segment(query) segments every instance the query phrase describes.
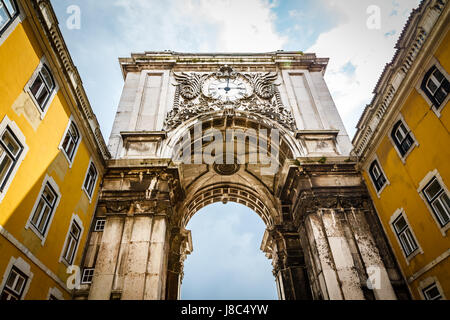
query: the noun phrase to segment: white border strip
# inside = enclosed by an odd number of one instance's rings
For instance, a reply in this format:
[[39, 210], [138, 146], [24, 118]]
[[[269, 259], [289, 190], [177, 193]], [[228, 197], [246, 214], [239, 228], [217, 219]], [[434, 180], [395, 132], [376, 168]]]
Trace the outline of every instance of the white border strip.
[[16, 239], [0, 224], [0, 234], [6, 238], [13, 245], [18, 249], [37, 266], [45, 273], [51, 278], [59, 285], [69, 294], [72, 292], [67, 288], [65, 283], [59, 278], [36, 257], [21, 243]]
[[407, 279], [407, 280], [409, 284], [416, 280], [425, 273], [430, 270], [435, 266], [450, 256], [450, 249], [449, 249], [432, 261], [424, 267], [417, 272], [415, 273]]

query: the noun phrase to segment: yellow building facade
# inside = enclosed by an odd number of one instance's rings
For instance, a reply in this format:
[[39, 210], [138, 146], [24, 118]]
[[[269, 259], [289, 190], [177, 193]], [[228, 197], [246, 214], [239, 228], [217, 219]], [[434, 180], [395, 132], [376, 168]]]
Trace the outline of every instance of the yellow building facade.
[[397, 51], [391, 63], [387, 65], [375, 89], [374, 99], [366, 108], [358, 124], [358, 130], [353, 141], [354, 150], [360, 161], [360, 167], [385, 232], [414, 299], [448, 299], [450, 295], [450, 188], [450, 139], [449, 130], [450, 126], [449, 85], [450, 60], [449, 5], [447, 1], [424, 1], [411, 15], [396, 46]]
[[[55, 14], [49, 0], [0, 0], [0, 299], [71, 299], [75, 284], [94, 274], [80, 274], [75, 266], [81, 265], [90, 227], [101, 232], [106, 220], [94, 220], [94, 214], [106, 161], [110, 156], [78, 74], [62, 37]], [[375, 96], [362, 115], [353, 143], [356, 156], [384, 230], [414, 299], [447, 299], [450, 295], [450, 242], [449, 238], [450, 220], [450, 138], [449, 134], [450, 114], [448, 103], [450, 62], [449, 6], [447, 1], [425, 0], [412, 14], [397, 44], [397, 53], [382, 75], [375, 89]]]
[[108, 153], [97, 122], [88, 101], [79, 76], [60, 33], [57, 20], [49, 1], [33, 1], [1, 0], [0, 5], [0, 255], [0, 299], [71, 299], [71, 287], [68, 281], [68, 266], [79, 265], [95, 209], [98, 191]]

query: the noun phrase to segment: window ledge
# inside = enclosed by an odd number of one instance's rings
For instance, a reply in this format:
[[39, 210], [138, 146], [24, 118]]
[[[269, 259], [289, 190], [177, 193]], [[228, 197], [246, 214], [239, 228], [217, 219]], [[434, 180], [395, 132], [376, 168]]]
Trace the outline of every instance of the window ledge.
[[65, 160], [66, 159], [69, 166], [69, 168], [71, 168], [73, 164], [73, 160], [70, 160], [70, 159], [67, 155], [64, 149], [61, 146], [58, 148], [64, 156]]
[[442, 114], [442, 110], [446, 107], [447, 104], [450, 99], [450, 94], [448, 94], [447, 97], [442, 104], [438, 107], [437, 107], [434, 105], [433, 104], [431, 108], [432, 110], [438, 118], [440, 118]]
[[447, 233], [450, 228], [450, 222], [448, 222], [445, 226], [441, 226], [439, 223], [438, 226], [440, 229], [441, 233], [443, 237], [447, 237]]
[[404, 165], [406, 164], [406, 160], [408, 157], [416, 147], [419, 147], [419, 144], [416, 139], [414, 143], [411, 147], [405, 154], [403, 157], [396, 146], [393, 147], [396, 149], [396, 150], [401, 160]]
[[374, 184], [374, 186], [377, 196], [380, 200], [381, 196], [381, 194], [385, 188], [389, 185], [390, 185], [390, 182], [388, 181], [386, 177], [384, 178], [386, 178], [386, 182], [378, 192], [376, 188]]
[[[92, 201], [92, 196], [90, 196], [88, 192], [84, 187], [84, 186], [83, 184], [82, 189], [84, 192], [84, 193], [87, 197], [89, 201], [90, 204]], [[94, 194], [95, 189], [93, 192]]]
[[46, 236], [42, 235], [37, 229], [30, 221], [26, 226], [25, 228], [26, 230], [30, 230], [38, 237], [41, 242], [41, 246], [44, 246], [44, 244], [46, 240]]
[[413, 259], [418, 255], [422, 255], [424, 253], [421, 247], [419, 245], [418, 248], [412, 253], [408, 256], [407, 256], [403, 253], [406, 259], [407, 265], [409, 266], [412, 259]]
[[19, 15], [15, 17], [12, 21], [10, 21], [8, 26], [4, 29], [0, 35], [0, 47], [12, 33], [20, 23], [21, 23], [25, 20], [26, 16], [19, 1], [17, 1], [18, 10], [20, 11]]

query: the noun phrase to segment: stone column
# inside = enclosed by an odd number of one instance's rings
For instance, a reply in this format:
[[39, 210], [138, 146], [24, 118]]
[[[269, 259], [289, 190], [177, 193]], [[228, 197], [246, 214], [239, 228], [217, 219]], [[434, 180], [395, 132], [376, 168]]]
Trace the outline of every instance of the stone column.
[[188, 230], [177, 228], [173, 228], [171, 234], [169, 258], [168, 259], [166, 291], [166, 300], [176, 300], [180, 299], [181, 286], [183, 277], [184, 262], [187, 257], [193, 250], [191, 232]]
[[111, 296], [111, 292], [114, 279], [118, 254], [120, 247], [124, 222], [124, 218], [120, 217], [110, 216], [107, 219], [102, 239], [96, 264], [95, 271], [89, 295], [89, 300], [109, 300]]
[[309, 214], [305, 219], [305, 229], [307, 233], [308, 241], [312, 249], [315, 259], [314, 263], [318, 264], [317, 269], [322, 271], [324, 283], [321, 283], [322, 296], [331, 300], [343, 300], [343, 295], [336, 268], [327, 237], [322, 224], [321, 217], [317, 214]]
[[162, 294], [162, 288], [165, 281], [163, 266], [164, 268], [165, 248], [167, 222], [167, 218], [164, 214], [163, 216], [154, 216], [152, 230], [150, 239], [149, 254], [146, 270], [147, 275], [145, 281], [144, 300], [163, 300], [165, 295]]
[[371, 231], [363, 213], [359, 210], [352, 208], [347, 214], [347, 220], [353, 232], [355, 240], [366, 269], [366, 272], [371, 282], [369, 285], [373, 291], [376, 299], [379, 300], [396, 300], [397, 298], [390, 281], [388, 273], [380, 255], [379, 251], [373, 238]]
[[119, 297], [121, 297], [123, 287], [124, 279], [124, 269], [126, 268], [126, 264], [129, 247], [131, 235], [133, 229], [134, 219], [133, 215], [127, 215], [124, 219], [124, 223], [121, 241], [120, 249], [118, 255], [117, 265], [112, 291], [113, 289], [113, 293], [120, 293]]
[[124, 279], [121, 300], [142, 300], [144, 297], [145, 282], [147, 265], [150, 243], [150, 239], [152, 232], [152, 218], [148, 216], [135, 216], [133, 220], [133, 224], [128, 246], [128, 253], [126, 257], [123, 273]]
[[322, 210], [322, 217], [324, 228], [332, 255], [337, 273], [340, 281], [341, 287], [345, 300], [365, 300], [364, 294], [361, 288], [361, 282], [353, 260], [353, 256], [346, 238], [340, 219], [333, 209]]
[[273, 257], [274, 273], [279, 291], [279, 298], [282, 300], [308, 300], [312, 299], [306, 267], [303, 251], [300, 242], [298, 233], [287, 230], [280, 226], [276, 226], [274, 231], [272, 231], [273, 244]]
[[167, 273], [166, 292], [166, 300], [180, 300], [181, 287], [183, 275], [183, 260], [182, 255], [172, 252], [169, 255], [169, 260]]

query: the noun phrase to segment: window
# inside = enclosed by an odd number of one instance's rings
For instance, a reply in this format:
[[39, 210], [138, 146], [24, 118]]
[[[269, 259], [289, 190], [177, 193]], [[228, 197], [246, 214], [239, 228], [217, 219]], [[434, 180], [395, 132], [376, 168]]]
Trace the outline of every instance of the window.
[[97, 175], [97, 171], [93, 163], [91, 162], [87, 173], [83, 187], [88, 195], [90, 199], [92, 196], [96, 181]]
[[66, 262], [70, 265], [73, 261], [80, 237], [81, 233], [81, 229], [75, 221], [72, 221], [72, 223], [69, 232], [68, 238], [66, 242], [66, 246], [64, 250], [63, 257]]
[[0, 0], [0, 36], [3, 32], [10, 24], [19, 14], [19, 11], [17, 5], [14, 0]]
[[2, 300], [20, 300], [23, 294], [24, 289], [29, 278], [17, 268], [13, 267], [8, 277], [5, 285], [2, 291], [0, 298]]
[[73, 160], [75, 152], [80, 141], [80, 135], [78, 130], [74, 122], [75, 121], [71, 121], [68, 128], [65, 136], [61, 146], [65, 154], [70, 162]]
[[446, 226], [450, 220], [450, 201], [449, 197], [445, 191], [436, 178], [433, 178], [423, 190], [423, 192], [429, 204], [433, 211], [441, 226], [442, 227]]
[[406, 128], [403, 122], [401, 120], [397, 122], [393, 128], [391, 135], [394, 142], [396, 146], [402, 157], [404, 157], [413, 145], [414, 141], [410, 133]]
[[20, 142], [17, 139], [10, 129], [7, 126], [6, 129], [3, 133], [0, 140], [0, 192], [2, 192], [12, 171], [17, 163], [20, 156], [24, 148]]
[[64, 300], [64, 296], [60, 290], [56, 287], [52, 287], [51, 289], [50, 287], [48, 292], [47, 299], [49, 300]]
[[413, 252], [419, 248], [406, 221], [402, 214], [393, 222], [394, 229], [403, 249], [407, 257], [413, 253]]
[[56, 193], [49, 183], [46, 184], [40, 196], [40, 199], [30, 222], [39, 233], [43, 236], [45, 235], [49, 222], [55, 208], [58, 197]]
[[49, 100], [52, 93], [55, 88], [55, 83], [52, 76], [50, 71], [47, 66], [43, 64], [36, 77], [31, 84], [29, 89], [41, 111], [43, 112]]
[[371, 165], [369, 171], [372, 180], [374, 184], [377, 191], [377, 192], [381, 190], [385, 184], [386, 183], [386, 179], [379, 166], [377, 161], [375, 159]]
[[421, 88], [425, 93], [430, 100], [433, 105], [438, 109], [446, 99], [449, 93], [450, 89], [450, 85], [448, 80], [442, 72], [434, 65], [426, 74], [422, 83]]
[[434, 283], [427, 287], [422, 290], [424, 296], [426, 300], [441, 300], [442, 298], [442, 296], [438, 288], [436, 283]]
[[83, 271], [83, 273], [81, 283], [86, 284], [88, 284], [92, 282], [92, 280], [94, 273], [95, 268], [85, 268]]
[[106, 223], [106, 219], [97, 219], [95, 224], [94, 231], [100, 232], [104, 231], [105, 223]]

